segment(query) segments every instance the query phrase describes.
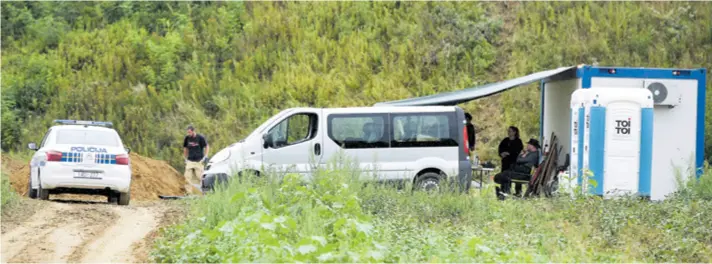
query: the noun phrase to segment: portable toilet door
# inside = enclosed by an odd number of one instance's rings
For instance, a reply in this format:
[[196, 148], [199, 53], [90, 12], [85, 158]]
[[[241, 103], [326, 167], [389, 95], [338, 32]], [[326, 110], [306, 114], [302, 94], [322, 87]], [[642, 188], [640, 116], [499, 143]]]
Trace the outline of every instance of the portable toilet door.
[[589, 177], [592, 177], [591, 173], [590, 162], [590, 148], [591, 144], [590, 140], [591, 120], [591, 107], [594, 101], [593, 98], [595, 91], [590, 89], [583, 89], [587, 92], [582, 95], [580, 99], [584, 100], [583, 107], [583, 117], [582, 134], [581, 136], [582, 140], [581, 149], [580, 153], [581, 163], [579, 171], [580, 183], [584, 192], [589, 189]]
[[587, 103], [587, 95], [592, 91], [588, 89], [577, 89], [571, 96], [570, 107], [571, 113], [570, 128], [571, 132], [570, 141], [569, 160], [570, 164], [569, 169], [569, 178], [567, 182], [561, 181], [565, 191], [569, 187], [568, 191], [572, 193], [576, 186], [583, 186], [582, 182], [583, 154], [584, 135], [585, 109], [584, 105]]
[[606, 88], [594, 88], [591, 96], [590, 119], [590, 146], [589, 150], [590, 168], [593, 173], [593, 178], [597, 184], [594, 188], [587, 188], [591, 193], [605, 197], [634, 194], [645, 196], [649, 196], [652, 159], [652, 147], [653, 101], [651, 92], [646, 89]]

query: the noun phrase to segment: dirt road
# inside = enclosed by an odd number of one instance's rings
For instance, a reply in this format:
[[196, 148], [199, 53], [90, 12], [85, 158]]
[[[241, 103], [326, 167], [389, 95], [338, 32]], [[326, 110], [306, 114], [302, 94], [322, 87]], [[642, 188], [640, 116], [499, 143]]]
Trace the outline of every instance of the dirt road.
[[2, 218], [2, 263], [15, 262], [103, 262], [149, 262], [148, 253], [157, 229], [175, 216], [171, 208], [164, 201], [136, 202], [129, 206], [110, 205], [102, 201], [86, 201], [86, 199], [60, 199], [48, 201], [28, 201], [33, 204], [34, 212], [21, 217]]

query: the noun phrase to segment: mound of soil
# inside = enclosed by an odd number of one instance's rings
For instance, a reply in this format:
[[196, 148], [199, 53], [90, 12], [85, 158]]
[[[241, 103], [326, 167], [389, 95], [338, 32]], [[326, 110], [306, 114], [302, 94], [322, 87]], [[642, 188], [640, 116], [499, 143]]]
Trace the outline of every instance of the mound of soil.
[[18, 193], [24, 196], [26, 195], [28, 189], [30, 168], [29, 167], [29, 162], [26, 162], [9, 158], [7, 155], [2, 155], [2, 172], [8, 174], [10, 181], [11, 187]]
[[172, 167], [165, 161], [156, 160], [141, 156], [132, 152], [130, 155], [132, 171], [131, 198], [138, 200], [152, 200], [159, 199], [158, 195], [182, 195], [186, 194], [185, 186], [186, 182], [182, 174]]
[[[159, 199], [158, 195], [186, 195], [185, 178], [179, 172], [164, 161], [156, 160], [141, 156], [132, 152], [130, 155], [132, 172], [131, 195], [131, 200], [155, 200]], [[29, 162], [9, 158], [7, 155], [2, 155], [2, 170], [9, 175], [12, 188], [18, 193], [25, 196], [28, 190], [29, 174]]]

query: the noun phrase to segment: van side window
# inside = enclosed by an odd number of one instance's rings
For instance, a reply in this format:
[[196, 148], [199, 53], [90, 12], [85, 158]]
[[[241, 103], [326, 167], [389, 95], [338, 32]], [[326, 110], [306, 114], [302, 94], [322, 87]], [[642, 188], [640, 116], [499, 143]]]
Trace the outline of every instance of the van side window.
[[309, 113], [300, 113], [291, 116], [281, 122], [270, 130], [268, 133], [271, 138], [275, 148], [278, 148], [296, 144], [313, 139], [317, 135], [318, 121], [317, 115]]
[[392, 114], [393, 139], [391, 142], [391, 147], [437, 147], [458, 146], [456, 125], [454, 117], [454, 113], [418, 113], [414, 114]]
[[328, 135], [331, 140], [343, 148], [348, 149], [381, 148], [389, 148], [389, 143], [388, 134], [385, 127], [386, 114], [331, 114], [328, 119]]

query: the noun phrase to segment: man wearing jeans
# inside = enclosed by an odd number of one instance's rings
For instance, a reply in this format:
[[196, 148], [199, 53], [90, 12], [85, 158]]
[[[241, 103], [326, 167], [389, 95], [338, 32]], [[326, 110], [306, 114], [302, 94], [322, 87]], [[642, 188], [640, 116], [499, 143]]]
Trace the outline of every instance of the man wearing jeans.
[[184, 139], [183, 147], [184, 149], [184, 156], [186, 164], [185, 172], [186, 184], [185, 188], [187, 193], [194, 193], [191, 184], [200, 190], [201, 178], [203, 171], [204, 162], [206, 162], [209, 151], [209, 146], [205, 138], [201, 135], [196, 133], [194, 128], [191, 124], [187, 129], [187, 135]]

